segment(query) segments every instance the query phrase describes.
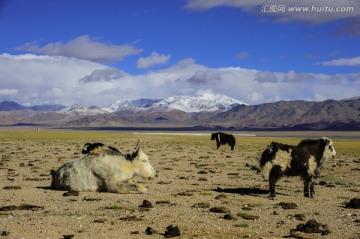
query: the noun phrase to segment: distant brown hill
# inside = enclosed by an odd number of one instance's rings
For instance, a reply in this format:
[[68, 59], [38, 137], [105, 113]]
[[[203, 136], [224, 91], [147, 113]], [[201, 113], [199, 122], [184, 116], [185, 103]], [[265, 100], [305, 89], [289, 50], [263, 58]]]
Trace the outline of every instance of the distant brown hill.
[[226, 111], [188, 113], [183, 111], [169, 108], [152, 108], [148, 110], [138, 111], [125, 110], [112, 113], [106, 113], [89, 115], [62, 113], [59, 111], [37, 111], [28, 109], [24, 110], [19, 109], [12, 111], [0, 111], [0, 125], [13, 125], [21, 123], [42, 124], [46, 123], [52, 126], [61, 127], [148, 127], [153, 128], [190, 127], [202, 129], [213, 129], [252, 130], [354, 130], [360, 130], [360, 98], [353, 98], [344, 100], [329, 100], [318, 102], [298, 100], [294, 101], [282, 101], [257, 105], [238, 105]]

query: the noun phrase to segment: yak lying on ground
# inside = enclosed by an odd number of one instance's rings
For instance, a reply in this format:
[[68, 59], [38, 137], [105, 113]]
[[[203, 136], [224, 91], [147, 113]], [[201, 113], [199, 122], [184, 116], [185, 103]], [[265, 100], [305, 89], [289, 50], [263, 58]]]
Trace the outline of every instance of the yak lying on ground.
[[289, 145], [273, 142], [263, 151], [260, 161], [260, 168], [265, 178], [269, 180], [269, 185], [270, 197], [273, 198], [276, 196], [275, 192], [276, 182], [283, 176], [300, 176], [304, 183], [304, 197], [314, 197], [315, 193], [314, 188], [315, 180], [319, 175], [320, 170], [326, 159], [335, 157], [336, 153], [331, 140], [327, 138], [322, 138], [320, 139], [307, 139], [303, 140], [296, 146]]
[[52, 172], [52, 177], [51, 188], [55, 190], [93, 191], [123, 193], [127, 193], [131, 190], [135, 190], [141, 193], [146, 193], [147, 189], [143, 185], [135, 183], [130, 179], [137, 175], [146, 178], [152, 179], [157, 175], [150, 163], [147, 155], [140, 150], [140, 141], [138, 141], [137, 145], [132, 153], [124, 155], [116, 151], [103, 147], [103, 151], [98, 151], [97, 154], [89, 154], [82, 158], [69, 162], [62, 166], [57, 170]]
[[218, 133], [213, 133], [211, 136], [211, 140], [216, 140], [217, 148], [217, 149], [223, 144], [228, 144], [231, 148], [231, 150], [234, 150], [234, 147], [236, 143], [235, 137], [233, 135], [224, 133], [222, 132], [216, 132]]

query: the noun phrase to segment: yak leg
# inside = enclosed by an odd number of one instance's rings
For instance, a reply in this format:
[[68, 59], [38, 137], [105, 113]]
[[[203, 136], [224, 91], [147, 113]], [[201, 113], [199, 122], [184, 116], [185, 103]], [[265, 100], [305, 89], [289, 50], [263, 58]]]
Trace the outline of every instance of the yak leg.
[[275, 191], [276, 183], [282, 175], [283, 172], [280, 166], [279, 165], [275, 165], [271, 170], [269, 176], [269, 189], [270, 193], [269, 197], [272, 199], [274, 199], [276, 195]]
[[137, 191], [135, 192], [146, 194], [147, 192], [147, 188], [141, 184], [133, 182], [132, 180], [128, 180], [130, 181], [120, 182], [122, 183], [117, 183], [117, 188], [115, 192], [118, 193], [122, 194], [126, 193], [130, 193], [132, 191]]
[[219, 142], [217, 142], [217, 149], [220, 147], [221, 143]]
[[313, 198], [315, 195], [315, 194], [314, 188], [315, 180], [313, 176], [309, 176], [304, 179], [304, 197], [309, 197]]

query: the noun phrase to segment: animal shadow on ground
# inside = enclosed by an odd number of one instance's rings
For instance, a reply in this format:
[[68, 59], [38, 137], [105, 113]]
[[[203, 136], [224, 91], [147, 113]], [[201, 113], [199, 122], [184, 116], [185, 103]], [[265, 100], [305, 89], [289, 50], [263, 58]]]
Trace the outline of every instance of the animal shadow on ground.
[[213, 191], [224, 193], [229, 193], [245, 195], [256, 196], [260, 195], [269, 194], [269, 191], [267, 190], [256, 188], [220, 188], [218, 187], [217, 189], [213, 189]]

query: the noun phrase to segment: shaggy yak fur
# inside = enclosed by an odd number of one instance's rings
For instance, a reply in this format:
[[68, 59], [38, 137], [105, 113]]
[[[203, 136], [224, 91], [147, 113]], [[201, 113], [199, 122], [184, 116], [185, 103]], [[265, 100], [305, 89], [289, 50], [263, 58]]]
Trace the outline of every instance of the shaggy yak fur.
[[260, 161], [260, 168], [265, 178], [269, 180], [269, 184], [270, 198], [274, 198], [276, 195], [275, 191], [276, 183], [282, 176], [300, 176], [304, 183], [304, 197], [314, 197], [315, 193], [314, 188], [315, 180], [319, 175], [321, 169], [326, 159], [335, 157], [336, 152], [333, 146], [333, 142], [329, 139], [324, 137], [320, 139], [307, 139], [303, 140], [296, 146], [289, 145], [273, 142], [263, 151]]
[[141, 193], [146, 193], [147, 189], [142, 185], [133, 182], [132, 179], [135, 175], [151, 179], [156, 176], [156, 172], [150, 163], [147, 155], [140, 150], [140, 143], [139, 141], [133, 152], [128, 154], [123, 154], [109, 147], [105, 147], [102, 145], [98, 145], [96, 153], [92, 151], [82, 158], [68, 162], [55, 171], [51, 172], [52, 177], [51, 188], [55, 190], [93, 191], [122, 193], [128, 193], [131, 189]]
[[115, 148], [110, 146], [106, 146], [102, 143], [86, 143], [83, 148], [82, 153], [83, 154], [98, 154], [104, 151], [105, 150], [113, 151], [114, 153], [116, 152], [121, 154], [121, 152]]
[[213, 133], [211, 136], [211, 140], [216, 140], [217, 149], [223, 144], [228, 144], [231, 148], [231, 150], [234, 150], [234, 147], [236, 143], [235, 137], [233, 135], [224, 133], [222, 132], [216, 132], [218, 133]]

